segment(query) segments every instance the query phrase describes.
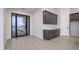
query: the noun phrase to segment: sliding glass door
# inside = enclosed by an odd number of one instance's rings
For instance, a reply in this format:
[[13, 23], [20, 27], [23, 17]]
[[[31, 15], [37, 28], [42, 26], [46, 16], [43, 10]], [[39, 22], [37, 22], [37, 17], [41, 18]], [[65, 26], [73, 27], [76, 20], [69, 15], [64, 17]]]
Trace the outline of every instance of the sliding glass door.
[[16, 37], [20, 36], [29, 35], [30, 33], [30, 17], [28, 16], [17, 14], [12, 13], [12, 37]]
[[26, 26], [26, 17], [25, 16], [17, 15], [17, 36], [27, 35], [26, 34], [26, 29], [27, 31]]

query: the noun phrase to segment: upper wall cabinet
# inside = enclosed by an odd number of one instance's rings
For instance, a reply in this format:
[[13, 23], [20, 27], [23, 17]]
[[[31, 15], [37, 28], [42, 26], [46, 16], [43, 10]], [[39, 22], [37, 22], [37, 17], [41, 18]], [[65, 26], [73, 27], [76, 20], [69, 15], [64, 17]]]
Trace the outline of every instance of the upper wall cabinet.
[[55, 14], [45, 10], [44, 12], [43, 10], [43, 24], [57, 24], [57, 15]]

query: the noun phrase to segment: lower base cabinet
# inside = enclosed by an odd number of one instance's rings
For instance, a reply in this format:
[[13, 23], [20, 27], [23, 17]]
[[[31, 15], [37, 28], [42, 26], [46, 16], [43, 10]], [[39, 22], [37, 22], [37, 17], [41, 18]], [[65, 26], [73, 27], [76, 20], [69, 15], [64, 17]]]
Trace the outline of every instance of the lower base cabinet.
[[43, 30], [43, 38], [47, 40], [49, 40], [57, 37], [60, 36], [60, 29], [56, 29], [52, 30]]

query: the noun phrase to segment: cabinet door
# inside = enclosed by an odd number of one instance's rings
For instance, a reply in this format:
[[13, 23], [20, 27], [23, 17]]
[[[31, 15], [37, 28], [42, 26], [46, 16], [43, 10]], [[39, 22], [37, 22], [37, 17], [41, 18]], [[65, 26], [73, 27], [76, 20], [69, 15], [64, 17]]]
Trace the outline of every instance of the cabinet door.
[[46, 24], [50, 24], [50, 19], [49, 15], [45, 10], [43, 13], [43, 23]]
[[57, 24], [57, 15], [53, 14], [52, 16], [53, 22], [53, 24]]
[[43, 24], [57, 24], [57, 15], [56, 15], [52, 13], [47, 11], [43, 11]]
[[54, 30], [50, 30], [49, 33], [49, 39], [53, 39], [55, 36], [55, 31]]
[[46, 16], [46, 12], [43, 12], [43, 24], [45, 24]]
[[55, 31], [57, 32], [55, 34], [57, 38], [60, 34], [60, 29], [56, 29]]
[[49, 39], [49, 34], [47, 33], [50, 33], [46, 30], [43, 30], [43, 38], [45, 39]]
[[48, 18], [47, 19], [49, 20], [49, 24], [54, 24], [53, 15], [50, 13], [48, 13]]

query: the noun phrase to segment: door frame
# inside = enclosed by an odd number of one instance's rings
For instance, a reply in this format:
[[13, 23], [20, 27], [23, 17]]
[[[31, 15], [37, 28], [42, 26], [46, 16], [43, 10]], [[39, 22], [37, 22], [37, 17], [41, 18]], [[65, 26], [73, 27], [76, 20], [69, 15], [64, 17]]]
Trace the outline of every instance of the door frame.
[[[21, 14], [15, 13], [11, 13], [11, 38], [21, 37], [23, 36], [27, 36], [27, 17], [29, 17], [29, 36], [30, 34], [30, 16]], [[26, 31], [26, 35], [22, 35], [18, 36], [17, 35], [17, 15], [24, 16], [26, 16], [26, 25], [25, 23]], [[15, 27], [16, 25], [15, 31], [16, 31], [15, 35], [17, 36], [14, 37], [12, 35], [12, 14], [15, 14], [16, 22]]]
[[71, 36], [71, 16], [70, 18], [71, 14], [69, 14], [69, 36]]
[[[69, 15], [69, 36], [73, 36], [71, 34], [71, 21], [75, 21], [70, 17], [72, 16], [70, 15], [79, 14], [79, 12], [75, 13], [73, 13]], [[78, 20], [74, 20], [76, 21]]]

